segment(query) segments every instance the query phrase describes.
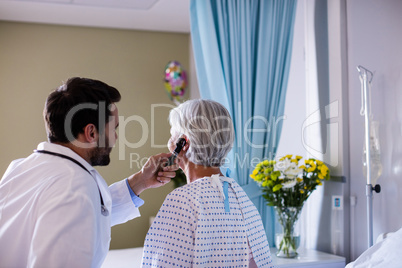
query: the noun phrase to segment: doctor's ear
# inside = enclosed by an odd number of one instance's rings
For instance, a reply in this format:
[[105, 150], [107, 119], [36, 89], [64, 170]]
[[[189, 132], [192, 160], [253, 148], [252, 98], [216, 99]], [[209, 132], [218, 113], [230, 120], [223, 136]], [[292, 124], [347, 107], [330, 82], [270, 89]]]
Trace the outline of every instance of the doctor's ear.
[[94, 124], [89, 124], [85, 126], [83, 130], [83, 134], [86, 142], [90, 143], [94, 143], [96, 144], [98, 140], [99, 134], [97, 129]]

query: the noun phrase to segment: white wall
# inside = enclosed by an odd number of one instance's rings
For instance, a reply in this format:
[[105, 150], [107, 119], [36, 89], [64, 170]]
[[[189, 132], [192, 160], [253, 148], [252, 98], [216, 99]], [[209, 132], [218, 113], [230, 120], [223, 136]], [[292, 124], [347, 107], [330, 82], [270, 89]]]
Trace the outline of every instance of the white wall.
[[375, 73], [372, 85], [372, 112], [375, 120], [380, 120], [380, 141], [382, 153], [383, 172], [378, 182], [382, 186], [381, 194], [374, 194], [373, 206], [374, 214], [374, 240], [382, 232], [394, 231], [402, 226], [402, 210], [400, 205], [402, 201], [402, 75], [402, 0], [347, 0], [347, 8], [348, 51], [349, 97], [349, 116], [350, 124], [349, 128], [350, 148], [350, 183], [351, 195], [357, 196], [357, 201], [354, 218], [355, 224], [351, 227], [354, 232], [354, 246], [352, 250], [352, 259], [358, 257], [367, 247], [367, 231], [365, 186], [366, 182], [362, 172], [362, 152], [364, 137], [364, 118], [359, 114], [361, 105], [360, 96], [360, 83], [356, 66], [361, 65]]
[[305, 156], [305, 150], [301, 138], [302, 126], [306, 116], [306, 92], [304, 48], [304, 44], [305, 40], [304, 35], [304, 7], [303, 3], [298, 3], [295, 20], [293, 43], [291, 63], [286, 98], [284, 113], [285, 119], [283, 120], [282, 133], [277, 150], [277, 156], [283, 156], [289, 154]]

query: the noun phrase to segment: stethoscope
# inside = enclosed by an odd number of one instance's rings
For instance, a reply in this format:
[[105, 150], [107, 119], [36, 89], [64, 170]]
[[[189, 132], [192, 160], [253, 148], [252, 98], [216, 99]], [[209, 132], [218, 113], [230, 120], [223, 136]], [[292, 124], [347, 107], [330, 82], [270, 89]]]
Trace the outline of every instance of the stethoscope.
[[[40, 153], [52, 155], [57, 156], [62, 158], [67, 159], [73, 162], [82, 168], [86, 171], [93, 177], [90, 171], [87, 169], [79, 162], [75, 159], [65, 155], [49, 151], [43, 150], [34, 150], [35, 153]], [[101, 206], [101, 213], [103, 216], [107, 216], [109, 215], [109, 211], [108, 210], [104, 204], [103, 198], [98, 184], [95, 178], [94, 179], [95, 181], [98, 189], [100, 198]]]

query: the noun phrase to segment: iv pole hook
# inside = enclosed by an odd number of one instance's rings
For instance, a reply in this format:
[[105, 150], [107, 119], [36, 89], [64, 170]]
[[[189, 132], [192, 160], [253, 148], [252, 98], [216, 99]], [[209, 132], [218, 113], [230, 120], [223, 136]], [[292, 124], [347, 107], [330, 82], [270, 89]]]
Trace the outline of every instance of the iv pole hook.
[[356, 67], [360, 75], [361, 76], [363, 77], [365, 73], [369, 73], [370, 74], [369, 79], [369, 83], [371, 83], [374, 75], [371, 71], [360, 65]]

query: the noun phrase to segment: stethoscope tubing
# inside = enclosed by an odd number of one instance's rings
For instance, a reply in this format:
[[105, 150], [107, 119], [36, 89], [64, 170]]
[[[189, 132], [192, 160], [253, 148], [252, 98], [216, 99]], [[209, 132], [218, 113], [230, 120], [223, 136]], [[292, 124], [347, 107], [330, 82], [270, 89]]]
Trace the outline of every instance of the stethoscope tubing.
[[[69, 160], [76, 164], [86, 171], [93, 177], [90, 171], [83, 165], [80, 162], [73, 158], [66, 155], [49, 151], [45, 150], [34, 150], [35, 153], [39, 153], [52, 155], [55, 156]], [[108, 216], [109, 214], [109, 213], [105, 205], [104, 204], [103, 198], [97, 181], [96, 182], [96, 178], [94, 178], [96, 184], [98, 189], [100, 198], [101, 206], [101, 214], [104, 216]]]

